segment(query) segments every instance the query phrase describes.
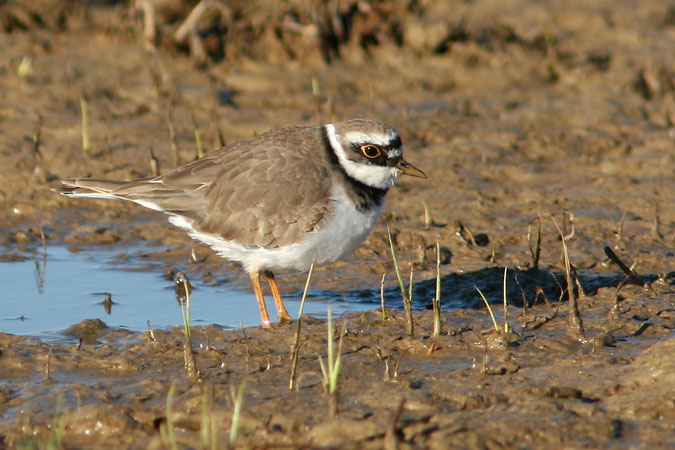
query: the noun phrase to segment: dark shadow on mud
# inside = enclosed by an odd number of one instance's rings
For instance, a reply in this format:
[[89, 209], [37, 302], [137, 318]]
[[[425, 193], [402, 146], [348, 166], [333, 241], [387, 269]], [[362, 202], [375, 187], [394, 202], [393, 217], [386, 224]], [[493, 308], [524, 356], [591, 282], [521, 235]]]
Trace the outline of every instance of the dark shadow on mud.
[[[452, 273], [441, 278], [441, 297], [442, 307], [447, 309], [470, 308], [484, 308], [484, 303], [476, 288], [480, 290], [490, 303], [503, 303], [504, 267], [490, 267], [474, 272], [460, 274]], [[521, 307], [525, 304], [529, 307], [538, 304], [550, 304], [567, 300], [567, 281], [563, 272], [540, 269], [520, 270], [509, 268], [507, 272], [507, 300], [509, 304]], [[595, 295], [600, 288], [617, 287], [621, 284], [627, 284], [623, 275], [608, 276], [590, 272], [579, 273], [579, 283], [585, 295]], [[436, 290], [436, 279], [427, 279], [413, 283], [413, 308], [418, 309], [431, 309]], [[380, 304], [380, 290], [359, 290], [343, 293], [352, 301]], [[386, 305], [392, 307], [403, 308], [399, 286], [385, 288], [384, 294]], [[657, 279], [657, 275], [643, 275], [642, 278], [649, 284]], [[327, 297], [335, 297], [335, 293], [323, 292]]]

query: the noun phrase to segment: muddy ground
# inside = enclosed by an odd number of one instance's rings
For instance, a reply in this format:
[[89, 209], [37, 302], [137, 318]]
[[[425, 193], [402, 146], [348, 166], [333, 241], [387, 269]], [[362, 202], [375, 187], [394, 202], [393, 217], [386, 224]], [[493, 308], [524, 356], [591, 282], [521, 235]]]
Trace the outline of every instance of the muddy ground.
[[[14, 252], [59, 243], [77, 247], [144, 244], [141, 256], [187, 270], [190, 276], [247, 283], [242, 273], [166, 224], [163, 217], [123, 203], [69, 200], [51, 193], [61, 177], [90, 176], [126, 179], [150, 176], [196, 158], [195, 127], [201, 131], [206, 149], [243, 138], [279, 126], [371, 115], [396, 125], [403, 137], [407, 159], [428, 172], [429, 180], [403, 180], [390, 192], [383, 218], [353, 257], [317, 271], [312, 286], [341, 291], [357, 288], [378, 293], [380, 276], [387, 272], [387, 303], [400, 307], [385, 229], [391, 227], [404, 272], [415, 269], [414, 336], [409, 336], [401, 308], [337, 318], [344, 351], [335, 418], [329, 414], [330, 399], [323, 394], [318, 357], [326, 358], [326, 323], [308, 317], [303, 323], [295, 390], [288, 390], [295, 323], [275, 330], [224, 330], [217, 325], [194, 330], [193, 345], [198, 378], [185, 372], [182, 330], [154, 330], [154, 335], [110, 329], [95, 321], [77, 324], [53, 347], [32, 338], [0, 334], [0, 448], [141, 448], [227, 446], [233, 417], [232, 391], [245, 383], [237, 447], [458, 448], [672, 448], [675, 444], [675, 181], [675, 4], [661, 1], [568, 2], [410, 1], [275, 2], [264, 0], [213, 3], [186, 34], [181, 27], [195, 4], [181, 1], [75, 2], [0, 2], [0, 193], [3, 260], [11, 260]], [[562, 227], [579, 283], [574, 283], [584, 330], [571, 326], [561, 241], [553, 219]], [[442, 300], [446, 306], [441, 336], [432, 336], [431, 298], [435, 295], [435, 242], [443, 247]], [[502, 276], [506, 266], [509, 333], [496, 332], [474, 285], [492, 301], [502, 330]], [[82, 101], [89, 114], [90, 151], [82, 151]], [[607, 246], [641, 278], [631, 280], [605, 253]], [[285, 290], [300, 290], [304, 274], [282, 276]], [[541, 257], [532, 256], [541, 222]], [[176, 388], [167, 414], [167, 394], [172, 383]], [[192, 248], [204, 260], [189, 262]], [[210, 424], [214, 436], [199, 437]], [[163, 439], [159, 429], [176, 431]]]

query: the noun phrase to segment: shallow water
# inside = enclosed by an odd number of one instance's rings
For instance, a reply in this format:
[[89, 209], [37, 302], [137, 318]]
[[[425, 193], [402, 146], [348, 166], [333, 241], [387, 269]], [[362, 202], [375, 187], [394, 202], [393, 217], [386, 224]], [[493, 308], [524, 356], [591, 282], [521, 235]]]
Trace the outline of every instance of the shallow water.
[[[0, 315], [0, 331], [18, 335], [39, 337], [43, 339], [60, 338], [63, 330], [85, 319], [100, 319], [108, 326], [140, 331], [147, 330], [149, 320], [153, 328], [159, 329], [182, 325], [182, 316], [175, 296], [174, 283], [157, 270], [133, 258], [120, 262], [119, 249], [115, 252], [98, 248], [71, 253], [65, 246], [48, 246], [46, 260], [42, 253], [20, 253], [21, 261], [0, 263], [0, 277], [5, 281], [2, 311]], [[260, 325], [260, 318], [252, 292], [234, 289], [229, 285], [209, 286], [194, 276], [189, 279], [194, 288], [191, 298], [191, 316], [193, 325], [205, 325], [215, 323], [228, 328], [234, 328]], [[328, 292], [313, 293], [311, 289], [303, 313], [324, 318], [329, 307], [334, 313], [372, 309], [372, 303], [363, 304], [361, 299], [350, 301], [348, 297]], [[297, 318], [300, 302], [299, 296], [286, 296], [286, 304], [292, 316]], [[104, 301], [108, 292], [112, 301], [108, 312]], [[274, 306], [269, 297], [270, 308]]]

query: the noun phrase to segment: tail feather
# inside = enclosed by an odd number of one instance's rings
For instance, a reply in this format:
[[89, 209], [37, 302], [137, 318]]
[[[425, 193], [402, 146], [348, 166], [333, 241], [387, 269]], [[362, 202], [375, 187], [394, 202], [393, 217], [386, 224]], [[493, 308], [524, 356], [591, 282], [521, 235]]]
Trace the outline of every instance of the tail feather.
[[66, 196], [73, 197], [100, 198], [118, 198], [113, 192], [128, 183], [124, 181], [115, 181], [102, 179], [88, 178], [75, 178], [71, 179], [65, 179], [61, 180], [63, 186], [59, 188], [54, 188], [53, 191]]
[[67, 197], [102, 199], [118, 199], [130, 201], [153, 210], [162, 211], [182, 210], [187, 205], [194, 205], [194, 200], [183, 192], [168, 188], [160, 182], [149, 179], [145, 179], [130, 181], [119, 181], [90, 178], [61, 179], [63, 186], [52, 190]]

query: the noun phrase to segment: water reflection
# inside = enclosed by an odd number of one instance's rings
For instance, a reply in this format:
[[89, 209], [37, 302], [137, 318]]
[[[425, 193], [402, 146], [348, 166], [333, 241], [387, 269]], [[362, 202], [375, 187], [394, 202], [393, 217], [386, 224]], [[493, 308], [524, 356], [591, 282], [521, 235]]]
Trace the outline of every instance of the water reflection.
[[[5, 301], [0, 317], [0, 332], [48, 338], [54, 334], [86, 319], [100, 319], [109, 327], [121, 327], [141, 332], [149, 330], [148, 321], [157, 329], [183, 325], [180, 309], [163, 307], [170, 298], [185, 302], [185, 284], [190, 292], [194, 292], [191, 302], [191, 319], [193, 326], [217, 323], [221, 326], [235, 328], [261, 325], [255, 298], [248, 290], [238, 291], [226, 284], [208, 285], [196, 277], [190, 282], [185, 274], [179, 283], [167, 281], [159, 269], [148, 268], [147, 261], [133, 258], [140, 248], [129, 248], [127, 254], [131, 256], [121, 261], [117, 256], [122, 250], [118, 247], [113, 250], [99, 248], [71, 253], [66, 247], [57, 245], [31, 253], [5, 249], [6, 253], [21, 257], [0, 258], [6, 262], [0, 263], [0, 276], [11, 281], [3, 294]], [[371, 309], [374, 305], [355, 302], [334, 293], [310, 289], [309, 301], [305, 307], [305, 313], [324, 318], [329, 302], [334, 313]], [[300, 303], [300, 293], [287, 296], [287, 306], [292, 315], [296, 317]], [[37, 285], [37, 292], [30, 285]]]

